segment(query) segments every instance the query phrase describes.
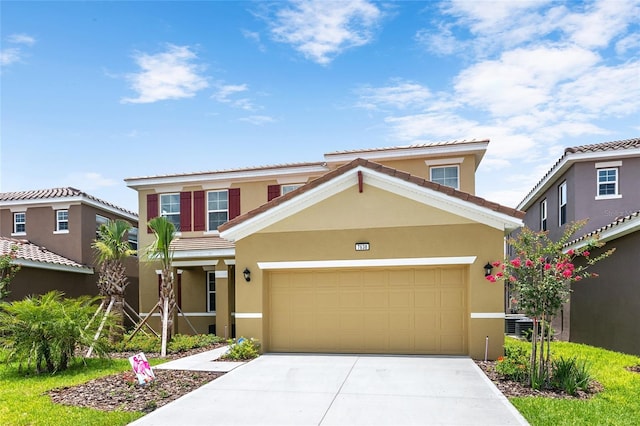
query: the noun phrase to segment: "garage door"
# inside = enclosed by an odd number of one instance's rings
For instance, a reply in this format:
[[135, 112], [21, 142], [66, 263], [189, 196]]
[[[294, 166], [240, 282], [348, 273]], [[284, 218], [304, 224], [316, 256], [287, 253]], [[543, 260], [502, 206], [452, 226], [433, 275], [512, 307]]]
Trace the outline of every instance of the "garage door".
[[467, 354], [467, 321], [465, 268], [414, 268], [408, 269], [270, 271], [268, 282], [268, 350], [275, 352], [320, 352], [418, 354]]

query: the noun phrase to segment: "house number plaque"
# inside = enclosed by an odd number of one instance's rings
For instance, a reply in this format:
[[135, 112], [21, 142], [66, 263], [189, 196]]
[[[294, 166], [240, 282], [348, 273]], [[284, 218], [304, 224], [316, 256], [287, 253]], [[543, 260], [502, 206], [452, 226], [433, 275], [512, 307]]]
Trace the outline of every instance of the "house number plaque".
[[355, 250], [358, 251], [368, 251], [370, 248], [370, 244], [367, 242], [361, 242], [355, 244]]

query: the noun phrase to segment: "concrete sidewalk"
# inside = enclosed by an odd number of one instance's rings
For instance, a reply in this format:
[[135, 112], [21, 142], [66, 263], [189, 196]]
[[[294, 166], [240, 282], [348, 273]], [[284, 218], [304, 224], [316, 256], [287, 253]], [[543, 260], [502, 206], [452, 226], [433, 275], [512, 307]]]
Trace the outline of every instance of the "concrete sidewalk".
[[204, 352], [164, 363], [153, 367], [153, 369], [203, 371], [224, 372], [228, 372], [246, 363], [245, 362], [215, 361], [228, 351], [228, 347], [224, 346], [213, 350]]
[[132, 423], [136, 426], [163, 425], [493, 425], [528, 425], [526, 421], [471, 359], [466, 357], [266, 354], [232, 370], [219, 378]]

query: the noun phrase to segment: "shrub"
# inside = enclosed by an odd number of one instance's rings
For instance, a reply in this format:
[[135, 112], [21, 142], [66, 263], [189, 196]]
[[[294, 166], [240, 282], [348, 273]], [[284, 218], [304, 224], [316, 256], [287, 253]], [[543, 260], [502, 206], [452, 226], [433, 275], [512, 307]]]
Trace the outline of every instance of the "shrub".
[[566, 359], [562, 357], [552, 362], [551, 382], [551, 386], [563, 390], [571, 395], [575, 395], [578, 390], [587, 391], [591, 380], [591, 376], [589, 372], [589, 367], [585, 359], [579, 360], [576, 356]]
[[526, 348], [520, 345], [514, 344], [505, 344], [505, 356], [498, 358], [495, 368], [498, 373], [509, 379], [521, 382], [525, 382], [528, 377], [529, 356]]
[[[94, 337], [101, 321], [92, 321], [99, 297], [84, 296], [74, 299], [63, 299], [63, 292], [53, 291], [44, 295], [24, 298], [26, 299], [2, 304], [0, 312], [0, 342], [7, 351], [6, 362], [17, 361], [20, 369], [25, 362], [28, 369], [34, 368], [36, 373], [61, 371], [67, 369], [75, 354], [77, 347], [93, 345], [97, 355], [106, 355], [108, 346], [104, 336], [94, 342]], [[107, 317], [108, 325], [113, 325], [113, 317]]]
[[221, 357], [224, 359], [238, 361], [250, 360], [259, 356], [259, 351], [260, 345], [257, 340], [253, 339], [254, 338], [248, 339], [241, 337], [234, 343], [232, 339], [229, 342], [229, 351]]
[[[186, 351], [192, 349], [211, 345], [223, 342], [223, 338], [210, 334], [200, 334], [194, 335], [176, 334], [168, 344], [167, 349], [169, 353], [176, 353]], [[112, 350], [120, 352], [131, 351], [150, 353], [159, 353], [161, 343], [160, 338], [153, 335], [146, 335], [142, 333], [137, 333], [130, 341], [127, 334], [122, 342], [118, 342], [112, 346]]]

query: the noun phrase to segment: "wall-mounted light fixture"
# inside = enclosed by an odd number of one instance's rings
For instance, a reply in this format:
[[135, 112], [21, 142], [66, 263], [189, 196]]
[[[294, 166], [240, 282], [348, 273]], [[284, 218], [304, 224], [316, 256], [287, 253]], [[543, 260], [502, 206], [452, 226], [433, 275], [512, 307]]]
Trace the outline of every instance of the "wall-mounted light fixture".
[[245, 268], [243, 272], [244, 278], [246, 282], [250, 282], [251, 280], [251, 273], [249, 269], [247, 268]]
[[488, 263], [484, 266], [485, 273], [485, 277], [491, 275], [493, 267], [490, 262], [486, 262]]

